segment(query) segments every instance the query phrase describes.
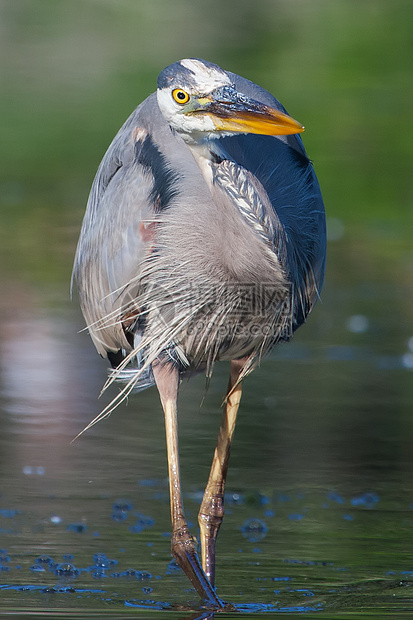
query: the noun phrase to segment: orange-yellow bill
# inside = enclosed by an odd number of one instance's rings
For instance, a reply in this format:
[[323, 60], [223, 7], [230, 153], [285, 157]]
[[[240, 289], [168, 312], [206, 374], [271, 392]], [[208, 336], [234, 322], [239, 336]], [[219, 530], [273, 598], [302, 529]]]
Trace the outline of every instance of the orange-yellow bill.
[[221, 115], [209, 114], [217, 129], [222, 131], [239, 132], [244, 132], [268, 135], [283, 135], [301, 133], [305, 129], [303, 125], [286, 114], [267, 106], [263, 106], [259, 112], [247, 110], [234, 112], [232, 111], [227, 115]]

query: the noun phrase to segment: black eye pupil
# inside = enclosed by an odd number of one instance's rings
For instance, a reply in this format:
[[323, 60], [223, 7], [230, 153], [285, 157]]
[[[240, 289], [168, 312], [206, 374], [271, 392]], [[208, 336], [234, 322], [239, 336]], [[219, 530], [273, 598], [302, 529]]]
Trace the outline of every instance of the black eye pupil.
[[184, 92], [181, 91], [177, 93], [177, 95], [178, 99], [182, 100], [186, 98], [186, 96]]

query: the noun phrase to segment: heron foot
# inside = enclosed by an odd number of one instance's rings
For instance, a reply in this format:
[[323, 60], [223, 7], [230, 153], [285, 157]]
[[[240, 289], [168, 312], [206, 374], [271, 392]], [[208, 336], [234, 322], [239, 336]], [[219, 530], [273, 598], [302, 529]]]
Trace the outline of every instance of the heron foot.
[[182, 527], [173, 533], [171, 545], [172, 553], [177, 563], [182, 569], [191, 581], [197, 592], [207, 605], [215, 609], [222, 609], [226, 606], [217, 595], [206, 576], [201, 566], [195, 547], [194, 541], [187, 527]]

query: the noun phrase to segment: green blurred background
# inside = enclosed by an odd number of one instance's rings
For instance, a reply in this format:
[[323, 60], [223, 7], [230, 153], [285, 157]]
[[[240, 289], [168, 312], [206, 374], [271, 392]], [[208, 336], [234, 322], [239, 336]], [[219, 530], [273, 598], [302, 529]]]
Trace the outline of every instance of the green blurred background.
[[398, 277], [405, 278], [411, 295], [412, 254], [409, 247], [413, 221], [411, 181], [412, 159], [411, 119], [412, 79], [411, 73], [413, 4], [408, 0], [313, 0], [201, 1], [65, 0], [1, 0], [0, 7], [1, 100], [0, 169], [1, 231], [2, 264], [7, 265], [6, 273], [40, 282], [68, 278], [75, 236], [92, 178], [103, 152], [125, 118], [142, 99], [155, 89], [157, 73], [176, 59], [193, 56], [209, 59], [266, 87], [283, 101], [290, 113], [308, 127], [304, 139], [319, 176], [329, 216], [339, 218], [355, 235], [348, 240], [343, 272], [359, 271], [379, 263], [386, 276], [394, 270], [394, 262], [404, 258]]
[[[412, 185], [413, 159], [412, 112], [413, 2], [407, 0], [215, 0], [0, 0], [0, 377], [0, 480], [8, 502], [24, 509], [30, 498], [44, 510], [44, 497], [53, 490], [69, 500], [66, 510], [93, 513], [89, 500], [103, 492], [128, 495], [138, 476], [164, 477], [166, 473], [161, 414], [156, 394], [151, 390], [135, 398], [70, 448], [69, 441], [103, 406], [96, 399], [106, 372], [86, 334], [78, 334], [84, 323], [69, 293], [72, 262], [89, 188], [104, 151], [127, 116], [156, 86], [156, 76], [165, 66], [181, 58], [194, 56], [208, 59], [269, 89], [305, 127], [304, 144], [315, 166], [325, 200], [329, 234], [327, 272], [321, 303], [291, 344], [279, 348], [246, 383], [229, 476], [230, 487], [269, 489], [307, 488], [310, 493], [338, 487], [345, 497], [371, 488], [393, 507], [406, 510], [413, 499], [413, 374], [413, 232]], [[184, 481], [198, 490], [205, 483], [218, 425], [218, 413], [229, 370], [220, 364], [202, 409], [198, 410], [204, 388], [202, 376], [184, 386], [180, 414]], [[350, 546], [339, 522], [321, 526], [325, 513], [315, 515], [313, 523], [293, 544], [297, 557], [336, 557], [348, 566], [372, 560], [367, 551], [360, 551], [373, 525], [367, 519]], [[411, 532], [399, 527], [396, 514], [395, 520], [377, 528], [376, 538], [397, 536], [388, 555], [379, 556], [381, 569], [393, 562], [406, 567], [409, 555], [403, 556]], [[39, 487], [21, 473], [26, 464], [46, 466], [46, 474]], [[22, 538], [20, 550], [28, 552], [35, 541]], [[96, 482], [95, 496], [87, 484], [90, 478]], [[228, 564], [227, 581], [235, 578]], [[167, 524], [168, 508], [160, 510]]]

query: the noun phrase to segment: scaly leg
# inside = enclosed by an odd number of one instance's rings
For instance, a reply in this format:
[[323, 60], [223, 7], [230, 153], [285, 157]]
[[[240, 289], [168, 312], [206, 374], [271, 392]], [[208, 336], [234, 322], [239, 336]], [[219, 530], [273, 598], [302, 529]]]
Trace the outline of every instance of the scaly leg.
[[201, 567], [195, 547], [194, 541], [189, 531], [184, 515], [181, 488], [179, 466], [177, 418], [177, 399], [179, 379], [179, 371], [170, 363], [159, 363], [153, 366], [154, 376], [164, 410], [167, 448], [169, 479], [172, 532], [172, 540], [171, 545], [172, 553], [176, 561], [191, 581], [200, 596], [210, 605], [221, 609], [224, 605], [217, 596]]
[[231, 446], [242, 390], [241, 382], [236, 385], [245, 360], [233, 360], [231, 364], [230, 376], [227, 400], [223, 414], [219, 434], [208, 481], [204, 494], [198, 517], [200, 529], [202, 556], [202, 567], [210, 583], [214, 588], [215, 576], [215, 548], [218, 532], [224, 516], [224, 491]]

